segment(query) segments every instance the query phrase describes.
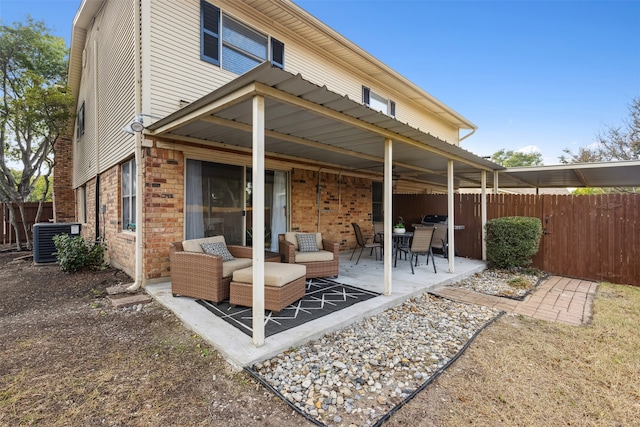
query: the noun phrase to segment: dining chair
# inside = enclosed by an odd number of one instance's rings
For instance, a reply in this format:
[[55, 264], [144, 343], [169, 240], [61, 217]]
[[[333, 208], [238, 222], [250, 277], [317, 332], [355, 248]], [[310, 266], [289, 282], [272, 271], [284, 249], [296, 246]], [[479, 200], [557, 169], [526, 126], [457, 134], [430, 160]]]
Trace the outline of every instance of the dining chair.
[[448, 258], [448, 229], [446, 224], [441, 224], [443, 225], [439, 227], [435, 227], [434, 234], [431, 246], [432, 250], [436, 249], [441, 252], [444, 258]]
[[430, 256], [433, 264], [434, 273], [437, 273], [436, 269], [435, 262], [431, 248], [432, 241], [436, 228], [437, 227], [418, 227], [414, 230], [412, 239], [408, 247], [400, 248], [398, 249], [408, 255], [412, 272], [412, 274], [415, 274], [414, 267], [414, 256], [415, 258], [415, 266], [418, 267], [418, 259], [419, 255], [426, 255], [427, 260], [426, 264], [428, 265]]
[[357, 246], [355, 246], [350, 259], [351, 260], [357, 248], [359, 247], [361, 248], [360, 253], [356, 262], [356, 266], [365, 248], [370, 250], [375, 251], [376, 262], [378, 258], [378, 249], [382, 249], [382, 244], [378, 242], [368, 242], [369, 238], [364, 238], [360, 226], [356, 223], [352, 223], [354, 230], [356, 236]]

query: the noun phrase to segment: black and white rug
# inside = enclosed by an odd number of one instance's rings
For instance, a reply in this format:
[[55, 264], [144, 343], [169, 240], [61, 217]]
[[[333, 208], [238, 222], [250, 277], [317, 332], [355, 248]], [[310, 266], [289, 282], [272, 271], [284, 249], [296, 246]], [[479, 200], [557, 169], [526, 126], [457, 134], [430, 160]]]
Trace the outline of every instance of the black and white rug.
[[[265, 333], [267, 337], [348, 307], [359, 302], [381, 295], [377, 293], [337, 282], [334, 280], [323, 278], [307, 279], [305, 296], [301, 299], [279, 312], [273, 312], [265, 309]], [[250, 336], [252, 335], [252, 307], [233, 306], [227, 301], [216, 303], [203, 300], [196, 301], [213, 313]]]

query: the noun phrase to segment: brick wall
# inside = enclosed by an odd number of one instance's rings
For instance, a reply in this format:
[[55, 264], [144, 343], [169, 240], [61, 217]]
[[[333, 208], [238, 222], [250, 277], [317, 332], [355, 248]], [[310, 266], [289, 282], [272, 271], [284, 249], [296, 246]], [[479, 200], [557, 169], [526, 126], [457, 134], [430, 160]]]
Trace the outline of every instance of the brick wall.
[[[359, 222], [365, 234], [372, 234], [371, 215], [371, 180], [300, 169], [294, 169], [291, 176], [292, 180], [291, 198], [292, 202], [292, 230], [310, 232], [320, 231], [328, 238], [340, 242], [341, 250], [352, 249], [356, 244], [351, 222]], [[142, 230], [144, 246], [143, 251], [143, 273], [145, 282], [157, 281], [170, 276], [169, 243], [183, 239], [184, 217], [184, 158], [181, 152], [154, 147], [143, 149], [143, 171], [146, 178], [143, 189], [144, 215], [135, 222]], [[100, 204], [106, 206], [103, 232], [101, 217], [100, 226], [108, 245], [107, 256], [112, 265], [135, 278], [135, 233], [123, 231], [120, 218], [121, 200], [120, 166], [116, 166], [102, 173], [100, 184]], [[88, 238], [95, 238], [95, 179], [87, 183], [87, 224], [83, 224], [83, 234]], [[318, 182], [322, 188], [319, 199], [320, 208], [318, 212]]]
[[[184, 219], [183, 214], [184, 199], [183, 166], [183, 158], [180, 152], [155, 148], [144, 148], [142, 154], [142, 168], [148, 182], [138, 184], [143, 186], [143, 202], [143, 218], [136, 219], [136, 226], [142, 227], [143, 247], [143, 281], [147, 281], [169, 276], [169, 242], [182, 240]], [[106, 254], [111, 265], [122, 270], [134, 279], [135, 269], [136, 233], [122, 230], [121, 213], [121, 167], [118, 165], [102, 173], [100, 179], [100, 204], [106, 206], [104, 221], [100, 218], [101, 235], [105, 237], [108, 247]], [[87, 224], [83, 225], [83, 235], [92, 240], [95, 236], [95, 179], [87, 184]]]
[[[116, 165], [101, 174], [100, 181], [100, 206], [104, 205], [106, 209], [104, 217], [100, 219], [100, 226], [105, 228], [101, 232], [106, 240], [108, 248], [106, 254], [111, 265], [124, 271], [131, 277], [135, 278], [135, 233], [122, 230], [121, 213], [121, 165]], [[88, 204], [88, 222], [95, 222], [95, 208], [89, 209], [89, 202]], [[94, 193], [89, 193], [89, 188], [87, 188], [88, 198], [95, 199]]]
[[144, 156], [147, 180], [144, 190], [144, 208], [145, 214], [144, 223], [144, 270], [146, 279], [151, 280], [170, 275], [169, 250], [169, 243], [183, 240], [184, 212], [184, 159], [181, 152], [156, 148], [146, 148]]
[[[91, 240], [95, 239], [96, 233], [95, 227], [96, 221], [95, 216], [96, 194], [96, 178], [89, 180], [85, 185], [86, 203], [86, 218], [87, 222], [82, 224], [82, 234], [85, 239]], [[82, 198], [77, 197], [78, 202], [80, 202]]]
[[[372, 203], [371, 180], [367, 179], [326, 173], [308, 170], [294, 169], [291, 176], [292, 186], [291, 192], [292, 212], [291, 231], [314, 232], [321, 232], [330, 239], [339, 242], [341, 250], [350, 249], [356, 246], [355, 234], [351, 222], [359, 222], [364, 235], [373, 236], [372, 217]], [[321, 188], [319, 198], [317, 190], [319, 184]]]
[[56, 142], [55, 147], [55, 158], [56, 164], [53, 171], [53, 214], [54, 222], [76, 222], [76, 213], [75, 209], [76, 205], [75, 193], [73, 189], [72, 180], [73, 167], [72, 150], [73, 138], [69, 136], [60, 137]]

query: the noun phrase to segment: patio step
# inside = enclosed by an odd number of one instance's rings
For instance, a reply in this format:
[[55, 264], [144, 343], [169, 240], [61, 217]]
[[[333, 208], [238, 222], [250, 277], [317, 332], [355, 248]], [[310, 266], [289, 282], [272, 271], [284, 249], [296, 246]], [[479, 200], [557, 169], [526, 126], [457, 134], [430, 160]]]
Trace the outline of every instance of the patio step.
[[137, 294], [133, 295], [110, 295], [106, 297], [111, 303], [113, 307], [117, 309], [129, 307], [141, 304], [145, 304], [149, 303], [153, 300], [149, 295], [145, 294]]

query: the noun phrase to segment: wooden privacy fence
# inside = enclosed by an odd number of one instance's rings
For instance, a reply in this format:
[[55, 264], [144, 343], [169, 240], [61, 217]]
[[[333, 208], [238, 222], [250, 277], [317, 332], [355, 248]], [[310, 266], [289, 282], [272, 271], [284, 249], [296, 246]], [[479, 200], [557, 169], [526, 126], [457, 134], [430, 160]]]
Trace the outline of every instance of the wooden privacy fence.
[[[544, 231], [538, 252], [533, 261], [534, 266], [552, 274], [640, 286], [640, 194], [619, 194], [578, 196], [566, 195], [531, 195], [487, 194], [487, 220], [508, 216], [526, 216], [540, 218]], [[454, 199], [454, 215], [456, 224], [465, 226], [464, 230], [455, 231], [455, 245], [458, 255], [478, 259], [482, 259], [481, 234], [481, 194], [455, 194]], [[423, 214], [447, 215], [447, 195], [394, 195], [394, 218], [401, 215], [408, 224], [420, 222]]]
[[[0, 241], [4, 244], [13, 244], [16, 240], [15, 231], [11, 225], [9, 217], [9, 210], [7, 204], [4, 203], [0, 203], [0, 218], [2, 221], [2, 226], [0, 230]], [[38, 202], [24, 202], [24, 208], [27, 225], [27, 229], [31, 232], [34, 223], [38, 208]], [[53, 207], [52, 202], [45, 202], [38, 222], [49, 222], [50, 219], [53, 219]], [[21, 243], [26, 241], [24, 234], [23, 220], [20, 216], [20, 213], [17, 204], [13, 204], [19, 229]], [[30, 240], [32, 239], [32, 235], [30, 235]]]

